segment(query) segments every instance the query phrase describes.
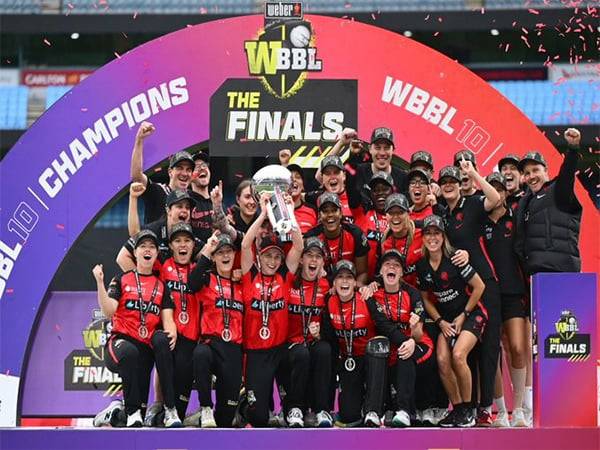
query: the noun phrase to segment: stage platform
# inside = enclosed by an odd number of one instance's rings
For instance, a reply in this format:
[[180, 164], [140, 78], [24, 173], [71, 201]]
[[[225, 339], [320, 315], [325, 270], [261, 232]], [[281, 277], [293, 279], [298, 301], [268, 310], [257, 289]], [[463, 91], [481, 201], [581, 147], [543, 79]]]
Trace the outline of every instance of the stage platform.
[[230, 450], [241, 449], [306, 450], [326, 449], [361, 450], [455, 450], [560, 450], [598, 450], [600, 446], [600, 428], [484, 429], [441, 429], [437, 428], [399, 429], [304, 429], [300, 430], [278, 429], [243, 429], [239, 430], [225, 429], [184, 429], [176, 430], [154, 429], [138, 429], [40, 428], [24, 427], [0, 430], [0, 450], [79, 449], [85, 450], [100, 449], [120, 450], [153, 449], [175, 449]]

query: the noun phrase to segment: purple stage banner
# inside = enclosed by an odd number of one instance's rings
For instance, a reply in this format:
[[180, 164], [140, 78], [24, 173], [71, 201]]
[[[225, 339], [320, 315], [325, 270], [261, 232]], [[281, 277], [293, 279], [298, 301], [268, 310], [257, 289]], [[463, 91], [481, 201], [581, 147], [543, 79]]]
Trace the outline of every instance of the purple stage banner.
[[532, 282], [532, 320], [534, 336], [534, 406], [535, 426], [550, 427], [572, 426], [577, 427], [597, 427], [598, 405], [597, 374], [598, 344], [598, 328], [597, 275], [589, 273], [542, 273], [534, 276]]

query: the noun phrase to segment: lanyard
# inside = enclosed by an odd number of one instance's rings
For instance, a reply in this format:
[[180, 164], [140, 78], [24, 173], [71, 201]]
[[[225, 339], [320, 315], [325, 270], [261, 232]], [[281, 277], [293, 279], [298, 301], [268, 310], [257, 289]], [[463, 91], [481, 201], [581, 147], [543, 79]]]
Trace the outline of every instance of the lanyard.
[[142, 295], [141, 283], [139, 278], [139, 274], [137, 270], [134, 270], [134, 274], [136, 282], [138, 296], [140, 304], [140, 319], [141, 327], [145, 327], [146, 322], [145, 317], [147, 312], [153, 304], [158, 291], [158, 279], [156, 279], [154, 287], [149, 301], [148, 306], [144, 312], [144, 303]]
[[[334, 262], [329, 246], [325, 246], [327, 251], [330, 267], [332, 271], [335, 265], [335, 264], [343, 258], [343, 243], [344, 231], [342, 227], [341, 229], [340, 236], [338, 239], [338, 245], [337, 258]], [[329, 243], [329, 239], [324, 236], [327, 241]]]
[[[179, 282], [179, 290], [181, 302], [181, 308], [183, 313], [187, 312], [187, 297], [186, 297], [183, 279], [180, 274], [178, 264], [174, 262], [177, 275]], [[189, 279], [189, 264], [186, 269], [187, 274], [186, 275], [186, 279]]]
[[308, 313], [308, 317], [305, 316], [304, 280], [301, 281], [300, 288], [301, 311], [302, 323], [302, 328], [304, 343], [308, 342], [307, 341], [308, 335], [308, 328], [313, 312], [316, 302], [316, 298], [318, 287], [318, 279], [316, 279], [313, 284], [313, 291], [311, 300], [311, 304]]
[[346, 329], [346, 325], [341, 298], [339, 305], [340, 313], [340, 317], [342, 328], [344, 340], [345, 341], [347, 357], [350, 358], [352, 357], [353, 345], [353, 330], [355, 325], [356, 313], [356, 294], [352, 298], [351, 313], [350, 334], [351, 335], [347, 336]]
[[265, 277], [261, 272], [261, 280], [263, 281], [262, 285], [261, 296], [261, 306], [262, 324], [263, 328], [267, 328], [268, 326], [270, 311], [270, 304], [273, 284], [274, 280], [274, 276], [271, 276], [271, 281], [269, 284], [268, 289], [266, 293], [266, 298], [263, 296], [265, 285], [264, 281]]
[[[224, 290], [221, 281], [221, 275], [216, 274], [217, 283], [217, 287], [218, 293], [222, 301], [221, 307], [222, 311], [224, 329], [228, 330], [230, 325], [231, 313], [227, 310], [226, 305], [226, 299], [224, 294]], [[230, 299], [233, 307], [234, 295], [233, 282], [229, 279], [230, 287]]]
[[[401, 251], [401, 253], [404, 259], [404, 260], [406, 266], [407, 257], [409, 250], [409, 236], [408, 233], [405, 239], [404, 245]], [[393, 248], [397, 249], [396, 243], [396, 239], [392, 234], [393, 245], [392, 249]]]
[[[397, 323], [401, 323], [401, 307], [402, 289], [400, 289], [400, 291], [396, 294], [398, 294], [397, 301], [397, 316], [396, 321]], [[384, 291], [384, 298], [386, 309], [387, 315], [391, 321], [392, 320], [393, 320], [391, 308], [388, 298], [387, 292]]]

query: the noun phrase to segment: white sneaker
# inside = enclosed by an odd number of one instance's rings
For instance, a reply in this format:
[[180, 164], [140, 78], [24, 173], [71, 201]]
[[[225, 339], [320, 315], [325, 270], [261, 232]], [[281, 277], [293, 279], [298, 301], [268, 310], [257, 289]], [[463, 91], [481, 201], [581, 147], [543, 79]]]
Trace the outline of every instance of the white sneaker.
[[295, 407], [291, 408], [287, 415], [287, 423], [290, 428], [300, 428], [304, 427], [303, 413], [299, 408]]
[[164, 411], [165, 411], [164, 418], [164, 424], [165, 428], [181, 428], [182, 424], [179, 418], [177, 411], [175, 407], [169, 408], [165, 406]]
[[377, 413], [373, 411], [371, 411], [366, 414], [364, 419], [364, 423], [367, 427], [371, 427], [376, 428], [381, 427], [381, 420]]
[[132, 414], [127, 416], [127, 422], [126, 427], [138, 428], [143, 426], [143, 420], [141, 414], [141, 410], [139, 409]]
[[519, 428], [528, 426], [524, 416], [524, 412], [522, 408], [515, 408], [512, 413], [512, 417], [511, 424], [512, 427], [519, 427]]
[[110, 426], [113, 415], [124, 408], [122, 400], [113, 400], [107, 407], [97, 414], [93, 420], [93, 426], [96, 427]]
[[410, 417], [408, 413], [404, 410], [400, 410], [395, 413], [395, 414], [392, 420], [392, 426], [397, 428], [410, 427], [411, 425]]
[[497, 413], [496, 417], [492, 424], [492, 427], [496, 427], [500, 428], [509, 427], [510, 425], [508, 417], [508, 414], [506, 410]]
[[211, 406], [201, 407], [200, 426], [203, 428], [215, 428], [217, 425], [214, 416], [213, 411]]
[[434, 420], [433, 424], [437, 426], [441, 420], [445, 419], [449, 413], [448, 409], [444, 408], [433, 408], [434, 416]]
[[184, 418], [183, 425], [185, 427], [200, 427], [201, 409], [198, 409], [198, 410]]
[[316, 414], [317, 420], [317, 426], [320, 428], [331, 428], [333, 425], [333, 419], [330, 414], [330, 413], [324, 410], [321, 411]]
[[439, 421], [440, 420], [436, 418], [435, 411], [433, 408], [429, 408], [422, 411], [421, 412], [420, 417], [420, 421], [426, 426], [430, 424], [436, 426]]

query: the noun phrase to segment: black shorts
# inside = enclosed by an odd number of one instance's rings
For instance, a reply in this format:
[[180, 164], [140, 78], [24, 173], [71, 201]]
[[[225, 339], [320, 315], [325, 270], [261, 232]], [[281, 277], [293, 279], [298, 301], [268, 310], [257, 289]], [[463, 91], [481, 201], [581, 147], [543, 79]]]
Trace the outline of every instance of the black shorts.
[[487, 318], [482, 311], [478, 308], [474, 309], [468, 317], [463, 324], [461, 332], [463, 331], [468, 331], [475, 335], [478, 340], [480, 340], [484, 332], [487, 321]]
[[528, 311], [528, 302], [526, 296], [522, 295], [506, 294], [501, 294], [501, 311], [502, 321], [504, 322], [510, 319], [517, 318], [525, 318], [529, 316]]

